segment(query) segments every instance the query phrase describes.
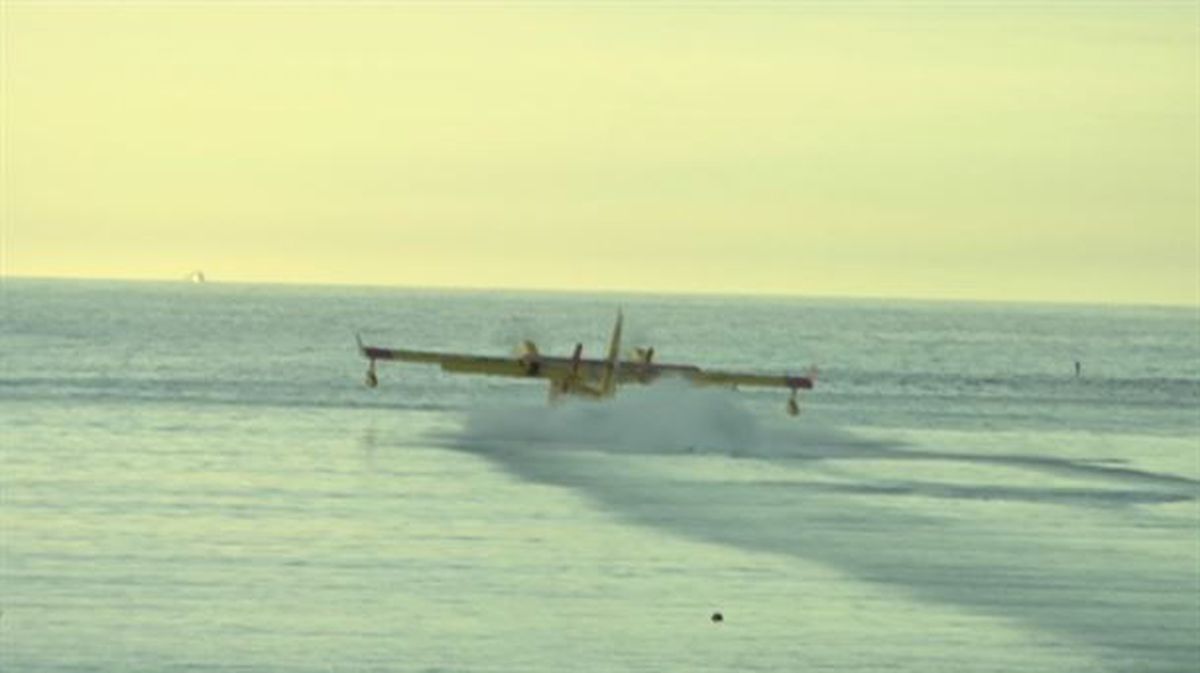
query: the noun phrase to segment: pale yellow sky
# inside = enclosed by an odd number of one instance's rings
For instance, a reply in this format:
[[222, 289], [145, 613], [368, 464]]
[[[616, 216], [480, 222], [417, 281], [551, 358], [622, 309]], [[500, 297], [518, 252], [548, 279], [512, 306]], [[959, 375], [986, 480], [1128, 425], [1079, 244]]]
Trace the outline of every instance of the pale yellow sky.
[[286, 282], [1177, 303], [1200, 303], [1200, 225], [1198, 219], [1198, 8], [1191, 2], [700, 4], [443, 4], [272, 2], [3, 2], [3, 275], [174, 279], [198, 267], [215, 280]]

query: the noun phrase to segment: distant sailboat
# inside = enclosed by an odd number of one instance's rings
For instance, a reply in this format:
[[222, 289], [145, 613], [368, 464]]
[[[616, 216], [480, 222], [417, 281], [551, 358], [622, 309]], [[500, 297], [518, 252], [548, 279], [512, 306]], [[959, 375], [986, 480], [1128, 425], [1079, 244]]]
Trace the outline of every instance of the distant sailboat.
[[202, 283], [206, 282], [206, 278], [204, 272], [201, 270], [196, 270], [187, 275], [186, 279], [194, 283]]

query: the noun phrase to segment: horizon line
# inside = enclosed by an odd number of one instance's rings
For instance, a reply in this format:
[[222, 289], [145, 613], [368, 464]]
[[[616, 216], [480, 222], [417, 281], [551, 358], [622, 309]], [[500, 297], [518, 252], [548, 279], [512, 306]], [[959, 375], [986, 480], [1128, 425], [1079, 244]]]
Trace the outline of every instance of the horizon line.
[[662, 289], [652, 290], [641, 288], [562, 288], [530, 286], [496, 286], [391, 284], [349, 281], [312, 281], [213, 279], [206, 272], [204, 281], [200, 283], [189, 281], [190, 273], [175, 278], [113, 277], [81, 276], [49, 276], [0, 273], [0, 285], [9, 280], [137, 283], [179, 285], [276, 286], [295, 287], [331, 287], [475, 293], [529, 293], [546, 294], [670, 296], [689, 297], [785, 299], [888, 301], [973, 304], [974, 303], [1111, 307], [1142, 307], [1184, 309], [1200, 309], [1200, 294], [1190, 303], [1163, 301], [1136, 302], [1122, 301], [1085, 301], [1051, 298], [1044, 299], [860, 294], [805, 294], [782, 291], [755, 291], [732, 289], [727, 291]]

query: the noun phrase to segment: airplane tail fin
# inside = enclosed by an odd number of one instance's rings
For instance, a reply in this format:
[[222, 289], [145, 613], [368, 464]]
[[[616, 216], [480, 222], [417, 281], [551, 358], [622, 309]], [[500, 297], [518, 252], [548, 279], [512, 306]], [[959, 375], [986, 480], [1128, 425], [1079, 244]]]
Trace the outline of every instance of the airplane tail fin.
[[604, 374], [601, 384], [601, 394], [606, 396], [615, 393], [618, 370], [620, 362], [620, 348], [623, 317], [622, 313], [619, 309], [610, 341], [607, 359], [605, 363]]

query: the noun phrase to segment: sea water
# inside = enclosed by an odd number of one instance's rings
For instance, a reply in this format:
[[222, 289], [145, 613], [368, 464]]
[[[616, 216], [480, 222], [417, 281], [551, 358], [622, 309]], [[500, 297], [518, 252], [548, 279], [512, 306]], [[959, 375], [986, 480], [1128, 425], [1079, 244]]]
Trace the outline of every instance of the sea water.
[[[99, 671], [1200, 671], [1200, 318], [1194, 308], [458, 291], [5, 279], [0, 297], [0, 671]], [[543, 382], [449, 375], [431, 366], [379, 363], [379, 389], [365, 388], [355, 333], [371, 344], [508, 356], [526, 338], [546, 353], [567, 354], [578, 340], [588, 355], [601, 356], [618, 307], [625, 312], [627, 346], [653, 346], [659, 361], [797, 375], [818, 366], [817, 389], [802, 395], [800, 417], [785, 415], [786, 390], [700, 390], [674, 382], [624, 389], [612, 402], [548, 405]]]

